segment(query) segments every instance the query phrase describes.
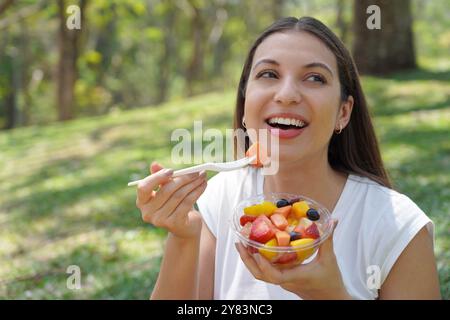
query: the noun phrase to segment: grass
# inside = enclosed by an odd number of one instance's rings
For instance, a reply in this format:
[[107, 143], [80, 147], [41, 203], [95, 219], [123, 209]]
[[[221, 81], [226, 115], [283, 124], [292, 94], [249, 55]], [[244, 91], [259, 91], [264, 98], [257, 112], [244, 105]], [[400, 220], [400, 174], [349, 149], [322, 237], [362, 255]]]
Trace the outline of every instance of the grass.
[[[170, 165], [171, 146], [170, 137], [173, 128], [192, 129], [194, 120], [203, 119], [205, 128], [218, 128], [222, 130], [230, 126], [233, 112], [234, 92], [217, 92], [185, 100], [173, 101], [164, 105], [41, 127], [24, 128], [0, 134], [0, 272], [0, 297], [8, 299], [147, 299], [156, 279], [162, 252], [165, 232], [142, 223], [135, 205], [135, 189], [126, 187], [126, 183], [145, 174], [151, 161], [156, 159], [165, 165]], [[450, 299], [450, 234], [450, 71], [419, 70], [395, 75], [388, 78], [364, 77], [363, 82], [370, 103], [382, 149], [382, 153], [397, 189], [411, 197], [436, 223], [436, 252], [443, 298]], [[69, 265], [77, 265], [81, 268], [82, 290], [68, 290], [66, 286], [68, 275], [65, 271]]]

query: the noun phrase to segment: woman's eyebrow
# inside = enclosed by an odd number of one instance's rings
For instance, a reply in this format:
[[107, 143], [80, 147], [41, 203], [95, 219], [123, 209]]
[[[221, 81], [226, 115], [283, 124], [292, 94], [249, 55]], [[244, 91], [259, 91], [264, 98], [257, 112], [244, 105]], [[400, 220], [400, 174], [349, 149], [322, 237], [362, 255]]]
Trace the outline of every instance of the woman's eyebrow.
[[262, 59], [255, 63], [255, 64], [252, 69], [254, 70], [258, 65], [263, 63], [270, 64], [274, 65], [279, 66], [279, 63], [276, 61], [272, 59]]
[[303, 67], [307, 68], [311, 68], [318, 67], [324, 69], [329, 72], [332, 77], [333, 75], [333, 71], [332, 73], [330, 66], [329, 68], [326, 64], [319, 62], [314, 62], [307, 64]]
[[[329, 67], [325, 64], [321, 62], [312, 62], [303, 66], [305, 68], [311, 68], [318, 67], [324, 69], [328, 72], [329, 72], [332, 77], [333, 77], [333, 73], [330, 67]], [[252, 69], [253, 70], [259, 65], [264, 63], [279, 66], [280, 64], [275, 60], [265, 58], [267, 59], [262, 59], [255, 63], [255, 64]]]

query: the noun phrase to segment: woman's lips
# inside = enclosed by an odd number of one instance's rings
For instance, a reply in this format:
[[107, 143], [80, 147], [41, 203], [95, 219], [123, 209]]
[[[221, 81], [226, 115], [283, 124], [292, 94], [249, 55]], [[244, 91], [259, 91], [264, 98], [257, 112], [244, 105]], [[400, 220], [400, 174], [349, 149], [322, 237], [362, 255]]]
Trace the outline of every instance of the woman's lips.
[[300, 135], [307, 127], [300, 128], [296, 129], [285, 129], [287, 130], [271, 127], [270, 125], [266, 124], [268, 131], [269, 129], [270, 134], [278, 137], [281, 139], [291, 139], [296, 137]]

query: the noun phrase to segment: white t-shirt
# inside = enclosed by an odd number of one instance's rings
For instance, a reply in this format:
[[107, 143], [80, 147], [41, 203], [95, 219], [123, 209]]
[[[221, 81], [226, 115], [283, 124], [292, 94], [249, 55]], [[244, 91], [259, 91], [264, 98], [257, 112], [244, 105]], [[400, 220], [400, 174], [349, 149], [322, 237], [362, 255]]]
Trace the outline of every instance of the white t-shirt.
[[[379, 266], [381, 283], [383, 283], [400, 254], [421, 228], [426, 225], [434, 240], [434, 226], [432, 222], [419, 207], [406, 196], [376, 183], [369, 179], [350, 174], [332, 214], [339, 222], [333, 236], [334, 250], [346, 289], [354, 299], [376, 299], [378, 294], [376, 289], [369, 289], [367, 283], [374, 270], [372, 266]], [[248, 167], [239, 170], [219, 173], [209, 180], [207, 188], [197, 202], [199, 210], [206, 224], [216, 239], [214, 299], [259, 300], [273, 300], [300, 299], [297, 295], [283, 289], [279, 286], [256, 280], [243, 263], [234, 245], [238, 240], [231, 228], [230, 219], [237, 204], [243, 199], [263, 193], [264, 177], [259, 169]]]

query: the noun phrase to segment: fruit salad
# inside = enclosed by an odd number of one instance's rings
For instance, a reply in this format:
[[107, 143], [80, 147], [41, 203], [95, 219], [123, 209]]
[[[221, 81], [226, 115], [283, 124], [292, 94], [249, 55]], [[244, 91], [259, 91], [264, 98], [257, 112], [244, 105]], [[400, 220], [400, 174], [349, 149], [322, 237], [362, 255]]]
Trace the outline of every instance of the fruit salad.
[[254, 204], [240, 206], [235, 214], [235, 224], [239, 224], [235, 229], [244, 245], [251, 254], [258, 253], [273, 264], [283, 266], [289, 266], [299, 264], [311, 257], [316, 251], [318, 247], [329, 234], [329, 214], [327, 210], [312, 200], [302, 197], [294, 197], [276, 198], [272, 200], [263, 199]]

